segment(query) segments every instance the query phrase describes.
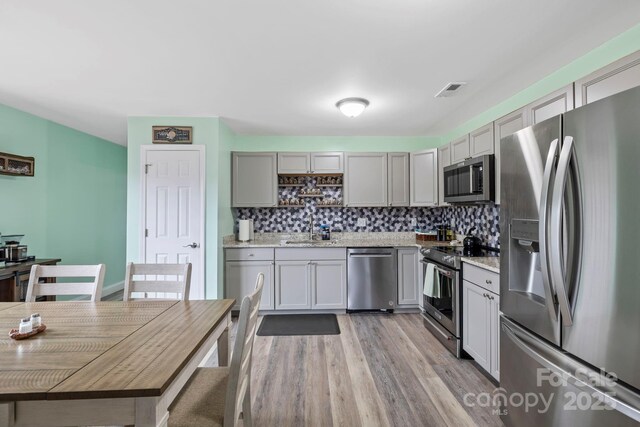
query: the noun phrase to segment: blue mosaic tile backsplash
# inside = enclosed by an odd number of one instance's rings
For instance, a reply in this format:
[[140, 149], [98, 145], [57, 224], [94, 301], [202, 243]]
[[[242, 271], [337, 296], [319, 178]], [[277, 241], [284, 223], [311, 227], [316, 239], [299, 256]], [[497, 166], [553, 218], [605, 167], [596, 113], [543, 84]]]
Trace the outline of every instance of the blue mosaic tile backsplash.
[[[319, 198], [304, 198], [304, 207], [259, 208], [244, 208], [234, 209], [237, 230], [237, 221], [241, 219], [254, 219], [255, 232], [308, 232], [309, 216], [313, 215], [315, 227], [327, 223], [334, 231], [355, 232], [363, 231], [376, 232], [409, 232], [417, 228], [427, 230], [431, 230], [441, 223], [450, 226], [453, 219], [454, 229], [458, 234], [465, 234], [472, 225], [476, 227], [476, 235], [482, 240], [484, 245], [499, 248], [499, 208], [492, 205], [479, 205], [426, 208], [399, 207], [361, 208], [327, 208], [318, 206]], [[279, 199], [290, 201], [295, 198], [301, 189], [300, 187], [279, 187]], [[334, 199], [342, 203], [342, 187], [323, 187], [324, 199]], [[367, 227], [357, 227], [357, 218], [367, 218]], [[315, 178], [309, 177], [305, 185], [310, 188], [315, 187]], [[417, 227], [411, 226], [411, 218], [417, 218]]]

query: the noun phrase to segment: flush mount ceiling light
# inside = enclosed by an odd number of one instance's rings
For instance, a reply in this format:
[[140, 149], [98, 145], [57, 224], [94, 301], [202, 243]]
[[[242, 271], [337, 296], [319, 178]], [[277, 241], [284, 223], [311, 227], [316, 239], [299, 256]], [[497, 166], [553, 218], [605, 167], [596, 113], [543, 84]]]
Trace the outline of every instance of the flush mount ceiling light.
[[365, 109], [369, 105], [369, 101], [363, 98], [355, 97], [347, 98], [341, 100], [336, 103], [336, 107], [346, 116], [352, 118], [359, 116]]

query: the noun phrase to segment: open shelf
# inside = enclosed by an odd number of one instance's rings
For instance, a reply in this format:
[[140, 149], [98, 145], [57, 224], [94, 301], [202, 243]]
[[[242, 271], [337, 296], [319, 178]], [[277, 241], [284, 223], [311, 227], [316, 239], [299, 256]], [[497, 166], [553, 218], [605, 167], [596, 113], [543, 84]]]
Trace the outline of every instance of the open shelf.
[[341, 205], [325, 205], [317, 204], [316, 207], [319, 208], [342, 208], [345, 206]]
[[325, 197], [324, 194], [298, 194], [297, 197], [300, 198], [323, 198]]
[[306, 186], [306, 184], [278, 184], [279, 187], [302, 187]]
[[343, 184], [317, 184], [316, 187], [343, 187]]
[[305, 208], [305, 205], [279, 205], [276, 207], [281, 208]]

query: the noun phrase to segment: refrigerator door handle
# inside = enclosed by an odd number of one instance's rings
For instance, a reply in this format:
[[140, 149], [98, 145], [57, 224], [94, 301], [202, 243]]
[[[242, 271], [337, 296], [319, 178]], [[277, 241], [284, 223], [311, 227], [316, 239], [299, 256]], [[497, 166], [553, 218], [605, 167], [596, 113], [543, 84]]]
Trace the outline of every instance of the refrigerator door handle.
[[539, 249], [544, 291], [546, 296], [545, 301], [552, 321], [556, 320], [558, 316], [557, 307], [555, 301], [555, 291], [553, 287], [549, 264], [550, 264], [549, 257], [548, 239], [549, 199], [552, 179], [554, 174], [554, 163], [558, 155], [559, 143], [559, 139], [554, 139], [551, 143], [546, 162], [544, 171], [541, 195], [539, 206]]
[[[509, 339], [530, 357], [563, 380], [574, 385], [582, 390], [587, 390], [598, 395], [602, 402], [636, 421], [640, 422], [640, 396], [618, 383], [614, 383], [612, 379], [601, 372], [596, 371], [575, 361], [560, 351], [552, 348], [538, 339], [531, 336], [516, 326], [512, 327], [510, 321], [502, 317], [502, 330]], [[594, 385], [595, 378], [598, 385]]]
[[562, 213], [564, 196], [571, 158], [575, 155], [574, 141], [572, 136], [565, 136], [558, 164], [558, 168], [553, 190], [549, 221], [550, 229], [550, 236], [553, 236], [549, 245], [550, 259], [550, 267], [552, 282], [556, 292], [559, 308], [562, 315], [563, 326], [571, 326], [573, 323], [573, 314], [568, 297], [566, 287], [564, 269], [562, 262]]

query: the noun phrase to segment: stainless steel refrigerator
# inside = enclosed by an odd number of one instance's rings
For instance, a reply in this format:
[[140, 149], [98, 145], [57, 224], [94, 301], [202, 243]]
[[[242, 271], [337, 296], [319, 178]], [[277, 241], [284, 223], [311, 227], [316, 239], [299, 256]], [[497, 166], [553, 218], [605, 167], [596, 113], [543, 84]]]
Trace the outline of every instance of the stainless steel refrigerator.
[[640, 87], [601, 100], [529, 127], [501, 140], [501, 317], [500, 352], [502, 421], [509, 426], [636, 426], [640, 424]]

